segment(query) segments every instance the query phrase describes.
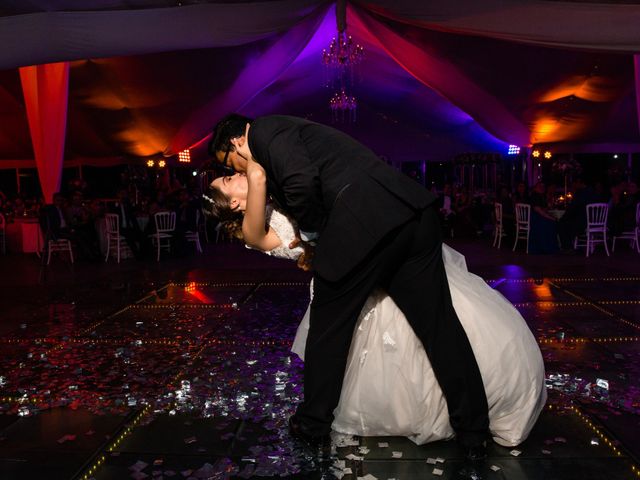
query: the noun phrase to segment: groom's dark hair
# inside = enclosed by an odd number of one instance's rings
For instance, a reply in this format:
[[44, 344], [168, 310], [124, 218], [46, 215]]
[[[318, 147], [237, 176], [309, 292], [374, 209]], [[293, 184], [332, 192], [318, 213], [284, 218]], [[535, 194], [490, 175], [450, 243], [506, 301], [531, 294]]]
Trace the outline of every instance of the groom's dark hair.
[[247, 123], [252, 123], [253, 119], [235, 113], [231, 113], [226, 116], [217, 123], [212, 132], [212, 138], [208, 146], [208, 151], [209, 155], [214, 156], [219, 151], [225, 152], [230, 151], [233, 147], [230, 141], [233, 138], [242, 137], [245, 133]]

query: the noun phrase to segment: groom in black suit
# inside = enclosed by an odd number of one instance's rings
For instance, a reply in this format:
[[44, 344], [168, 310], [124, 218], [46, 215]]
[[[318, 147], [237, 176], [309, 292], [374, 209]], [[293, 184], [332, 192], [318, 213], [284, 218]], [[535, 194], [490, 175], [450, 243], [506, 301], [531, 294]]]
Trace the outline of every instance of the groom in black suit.
[[304, 378], [304, 400], [290, 420], [290, 430], [294, 436], [315, 447], [326, 445], [335, 407], [338, 403], [354, 326], [367, 297], [377, 287], [383, 288], [403, 312], [425, 349], [447, 401], [451, 424], [468, 458], [474, 460], [485, 457], [484, 442], [488, 433], [488, 408], [481, 376], [469, 342], [453, 307], [442, 257], [442, 242], [433, 195], [418, 184], [379, 160], [374, 153], [347, 135], [329, 127], [291, 116], [266, 116], [253, 120], [232, 113], [217, 124], [210, 147], [218, 162], [243, 173], [251, 157], [266, 170], [269, 193], [284, 211], [298, 222], [306, 253], [303, 259], [309, 260], [313, 251], [314, 296], [311, 306], [310, 328], [305, 353]]

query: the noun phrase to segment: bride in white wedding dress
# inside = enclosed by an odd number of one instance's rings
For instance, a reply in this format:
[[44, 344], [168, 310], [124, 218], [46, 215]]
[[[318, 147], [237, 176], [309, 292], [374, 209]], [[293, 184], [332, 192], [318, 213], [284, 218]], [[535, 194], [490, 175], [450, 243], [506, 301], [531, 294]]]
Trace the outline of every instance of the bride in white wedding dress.
[[[339, 403], [334, 412], [333, 430], [342, 433], [366, 436], [404, 436], [419, 444], [454, 437], [446, 402], [423, 347], [400, 310], [383, 291], [374, 291], [361, 311], [353, 337]], [[547, 397], [542, 356], [536, 341], [523, 318], [508, 300], [467, 269], [464, 256], [443, 244], [443, 257], [454, 307], [471, 345], [482, 376], [489, 408], [490, 431], [495, 441], [504, 446], [515, 446], [526, 439], [544, 406]], [[232, 213], [243, 212], [241, 232], [246, 243], [273, 256], [295, 260], [304, 252], [301, 247], [289, 248], [297, 233], [295, 223], [281, 212], [266, 204], [266, 186], [262, 175], [251, 175], [249, 168], [246, 176], [239, 174], [215, 179], [205, 202], [205, 208], [225, 222]], [[309, 321], [309, 308], [298, 329], [292, 350], [303, 359]], [[253, 168], [262, 169], [254, 161]]]

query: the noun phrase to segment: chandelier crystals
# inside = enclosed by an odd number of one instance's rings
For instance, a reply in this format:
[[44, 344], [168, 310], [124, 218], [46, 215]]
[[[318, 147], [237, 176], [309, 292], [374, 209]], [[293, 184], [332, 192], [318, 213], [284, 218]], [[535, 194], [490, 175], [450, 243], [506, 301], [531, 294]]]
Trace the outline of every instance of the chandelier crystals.
[[355, 122], [356, 118], [356, 114], [357, 102], [354, 96], [349, 96], [343, 88], [341, 91], [334, 94], [329, 103], [333, 116], [334, 120], [344, 121], [345, 119]]
[[363, 59], [364, 49], [361, 45], [354, 43], [351, 36], [346, 37], [345, 32], [338, 32], [338, 36], [333, 38], [328, 49], [323, 49], [322, 54], [322, 59], [324, 64], [329, 67], [344, 69], [349, 68], [357, 64]]
[[356, 121], [357, 100], [350, 92], [354, 83], [354, 68], [362, 61], [364, 54], [364, 48], [355, 42], [351, 36], [347, 36], [344, 30], [339, 30], [337, 36], [333, 38], [328, 48], [322, 50], [322, 62], [325, 67], [326, 78], [325, 85], [335, 91], [329, 102], [334, 121]]

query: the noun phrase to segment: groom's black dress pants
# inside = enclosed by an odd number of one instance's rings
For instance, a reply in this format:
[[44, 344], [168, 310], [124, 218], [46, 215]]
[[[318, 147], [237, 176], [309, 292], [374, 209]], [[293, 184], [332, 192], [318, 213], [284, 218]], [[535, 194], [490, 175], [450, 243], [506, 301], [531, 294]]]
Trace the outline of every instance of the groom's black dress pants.
[[447, 402], [451, 423], [462, 446], [474, 446], [486, 438], [489, 424], [487, 402], [481, 376], [469, 342], [453, 307], [442, 256], [442, 240], [435, 208], [429, 207], [407, 223], [390, 233], [359, 266], [338, 282], [329, 282], [316, 275], [314, 279], [314, 296], [311, 307], [310, 328], [305, 351], [304, 384], [304, 401], [298, 408], [296, 418], [305, 432], [313, 436], [330, 433], [334, 410], [338, 403], [354, 328], [359, 314], [367, 298], [375, 287], [383, 287], [403, 312], [418, 337], [422, 342]]

